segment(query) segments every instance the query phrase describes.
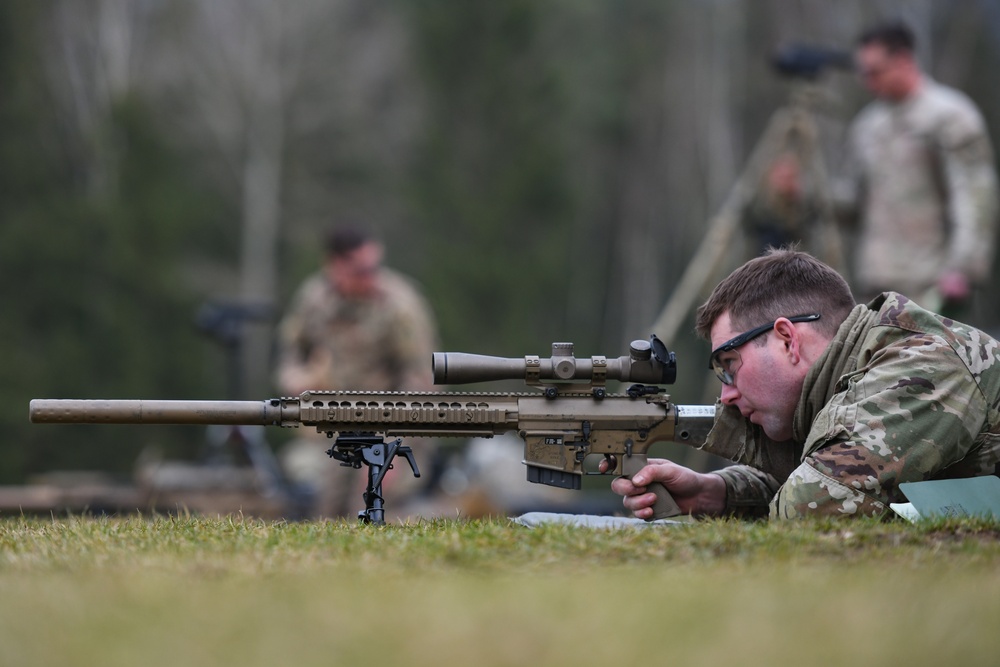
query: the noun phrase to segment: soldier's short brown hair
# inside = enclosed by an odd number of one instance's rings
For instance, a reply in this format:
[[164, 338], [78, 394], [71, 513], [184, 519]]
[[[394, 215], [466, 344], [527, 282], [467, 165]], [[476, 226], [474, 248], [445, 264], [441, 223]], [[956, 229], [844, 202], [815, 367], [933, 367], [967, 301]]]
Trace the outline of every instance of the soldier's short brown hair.
[[882, 45], [888, 53], [910, 53], [914, 52], [915, 40], [914, 33], [906, 23], [900, 20], [889, 20], [869, 27], [862, 32], [857, 41], [858, 46], [868, 46], [874, 44]]
[[771, 248], [763, 255], [745, 263], [716, 286], [709, 298], [697, 311], [696, 330], [701, 337], [709, 339], [712, 326], [723, 313], [728, 311], [733, 329], [746, 330], [782, 317], [818, 313], [822, 316], [814, 325], [831, 338], [856, 304], [846, 280], [832, 268], [809, 254], [790, 248]]
[[372, 242], [378, 242], [377, 238], [371, 230], [354, 222], [346, 222], [328, 230], [325, 242], [325, 249], [328, 256], [335, 258], [342, 258], [352, 253], [360, 247]]

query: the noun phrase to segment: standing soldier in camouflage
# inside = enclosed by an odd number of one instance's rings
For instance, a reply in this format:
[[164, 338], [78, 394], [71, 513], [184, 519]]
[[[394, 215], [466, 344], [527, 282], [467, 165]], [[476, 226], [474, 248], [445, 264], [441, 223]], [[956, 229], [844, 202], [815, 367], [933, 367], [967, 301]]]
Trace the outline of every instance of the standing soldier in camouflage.
[[[431, 359], [437, 341], [432, 313], [423, 296], [407, 278], [382, 265], [384, 246], [364, 229], [341, 226], [328, 234], [324, 267], [300, 286], [279, 329], [280, 346], [277, 382], [281, 391], [295, 396], [306, 390], [425, 391], [433, 389]], [[318, 492], [315, 515], [345, 517], [360, 499], [364, 478], [323, 454], [329, 447], [323, 434], [316, 434], [306, 442], [292, 443], [287, 459], [292, 477], [311, 479]], [[399, 469], [394, 489], [407, 485], [404, 477], [412, 479], [408, 466]], [[408, 490], [416, 491], [416, 483]]]
[[650, 518], [655, 497], [644, 485], [656, 480], [664, 484], [683, 511], [699, 515], [767, 516], [775, 520], [808, 516], [883, 516], [891, 503], [904, 501], [899, 483], [1000, 474], [1000, 365], [997, 341], [978, 330], [927, 311], [903, 295], [888, 291], [866, 305], [856, 305], [846, 281], [834, 270], [808, 254], [782, 248], [747, 262], [719, 284], [697, 314], [697, 332], [713, 344], [710, 364], [723, 384], [716, 423], [703, 448], [738, 464], [704, 475], [662, 459], [654, 460], [630, 479], [618, 478], [611, 485], [637, 517]]
[[989, 278], [995, 242], [997, 210], [997, 183], [990, 140], [980, 113], [965, 94], [937, 83], [921, 71], [915, 57], [913, 33], [902, 23], [889, 23], [873, 27], [860, 36], [856, 53], [857, 67], [865, 85], [877, 98], [860, 112], [851, 127], [849, 191], [842, 193], [860, 219], [859, 247], [855, 257], [856, 286], [863, 301], [889, 289], [898, 291], [932, 309], [948, 309], [949, 314], [957, 312], [969, 301], [973, 286]]

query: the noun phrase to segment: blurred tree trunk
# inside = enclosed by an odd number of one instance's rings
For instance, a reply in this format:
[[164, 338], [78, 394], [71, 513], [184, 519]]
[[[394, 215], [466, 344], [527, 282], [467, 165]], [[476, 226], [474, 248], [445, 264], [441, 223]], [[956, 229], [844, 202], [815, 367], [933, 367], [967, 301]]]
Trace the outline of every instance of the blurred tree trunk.
[[[297, 72], [296, 31], [311, 16], [315, 3], [298, 2], [287, 5], [262, 0], [189, 4], [191, 20], [184, 33], [184, 48], [175, 56], [186, 73], [177, 93], [191, 97], [201, 116], [199, 123], [228, 167], [228, 179], [234, 188], [239, 220], [239, 269], [235, 289], [238, 301], [245, 304], [278, 306], [278, 242], [282, 219], [282, 191], [285, 169], [286, 133], [289, 99]], [[260, 396], [268, 393], [271, 355], [271, 327], [266, 323], [249, 322], [243, 329], [240, 397]]]
[[54, 38], [53, 48], [48, 50], [47, 69], [53, 95], [57, 101], [63, 121], [63, 139], [73, 146], [69, 152], [79, 160], [77, 168], [83, 189], [95, 200], [113, 197], [117, 194], [118, 174], [116, 138], [111, 118], [115, 105], [122, 102], [132, 90], [137, 58], [142, 47], [148, 13], [145, 3], [126, 0], [96, 0], [88, 4], [71, 0], [61, 0], [52, 6], [51, 25]]
[[[210, 166], [206, 170], [229, 192], [239, 219], [238, 276], [215, 271], [215, 284], [202, 286], [212, 293], [235, 293], [238, 300], [250, 304], [271, 304], [276, 318], [285, 310], [281, 298], [304, 271], [317, 270], [321, 232], [340, 214], [361, 212], [361, 220], [377, 223], [382, 211], [398, 212], [398, 201], [388, 195], [386, 182], [400, 170], [402, 147], [412, 122], [398, 117], [410, 111], [406, 103], [392, 105], [408, 69], [399, 53], [403, 41], [386, 5], [352, 0], [300, 0], [278, 4], [269, 0], [178, 1], [184, 8], [180, 44], [164, 44], [161, 54], [183, 72], [179, 75], [164, 67], [173, 97], [183, 100], [179, 116]], [[241, 372], [245, 397], [270, 393], [274, 322], [249, 324], [244, 331]], [[358, 176], [382, 180], [368, 191], [357, 188]], [[304, 270], [282, 264], [283, 258], [310, 263]], [[179, 104], [160, 93], [165, 106]]]
[[[281, 197], [285, 149], [285, 128], [287, 112], [287, 75], [282, 58], [288, 36], [283, 27], [289, 8], [282, 4], [266, 1], [250, 6], [243, 2], [243, 18], [248, 22], [244, 25], [243, 56], [238, 66], [246, 68], [236, 79], [247, 84], [243, 91], [245, 126], [241, 183], [242, 193], [242, 230], [240, 264], [240, 301], [250, 304], [272, 304], [277, 310], [278, 280], [278, 242], [281, 223]], [[247, 326], [243, 352], [243, 397], [266, 395], [269, 385], [271, 337], [268, 327]]]

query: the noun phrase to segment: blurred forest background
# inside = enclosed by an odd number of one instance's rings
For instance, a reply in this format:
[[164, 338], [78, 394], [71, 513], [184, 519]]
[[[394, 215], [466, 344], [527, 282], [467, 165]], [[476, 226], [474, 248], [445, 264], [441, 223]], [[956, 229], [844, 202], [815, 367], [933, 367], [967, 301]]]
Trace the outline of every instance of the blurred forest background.
[[[788, 99], [793, 83], [776, 75], [767, 58], [778, 45], [795, 42], [849, 49], [861, 28], [881, 16], [904, 16], [918, 32], [921, 62], [937, 79], [968, 92], [983, 111], [995, 142], [1000, 138], [1000, 3], [974, 0], [676, 0], [285, 0], [4, 0], [0, 5], [0, 343], [9, 353], [0, 367], [0, 483], [18, 482], [47, 469], [97, 468], [128, 473], [142, 444], [153, 441], [177, 456], [196, 456], [203, 433], [180, 428], [31, 426], [26, 417], [30, 397], [225, 398], [230, 393], [227, 348], [197, 326], [206, 303], [271, 306], [275, 317], [251, 324], [241, 363], [240, 398], [270, 398], [271, 335], [282, 305], [302, 278], [318, 266], [322, 231], [342, 214], [368, 221], [382, 232], [390, 263], [422, 284], [438, 316], [442, 349], [509, 356], [547, 355], [552, 340], [575, 341], [577, 354], [619, 356], [633, 338], [645, 338], [770, 118]], [[840, 131], [868, 97], [851, 73], [832, 72], [822, 80], [827, 166], [836, 171]], [[681, 404], [703, 402], [707, 346], [694, 340], [687, 323], [676, 341], [681, 376], [672, 393]]]

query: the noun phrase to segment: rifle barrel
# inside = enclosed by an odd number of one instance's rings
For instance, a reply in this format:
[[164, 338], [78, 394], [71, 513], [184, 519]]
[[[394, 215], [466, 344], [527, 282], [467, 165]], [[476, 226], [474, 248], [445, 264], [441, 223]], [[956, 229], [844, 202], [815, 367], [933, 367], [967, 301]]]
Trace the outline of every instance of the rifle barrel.
[[276, 400], [268, 401], [153, 400], [57, 399], [34, 399], [29, 404], [29, 420], [36, 423], [91, 423], [124, 424], [278, 425], [298, 417], [290, 414], [289, 405]]

